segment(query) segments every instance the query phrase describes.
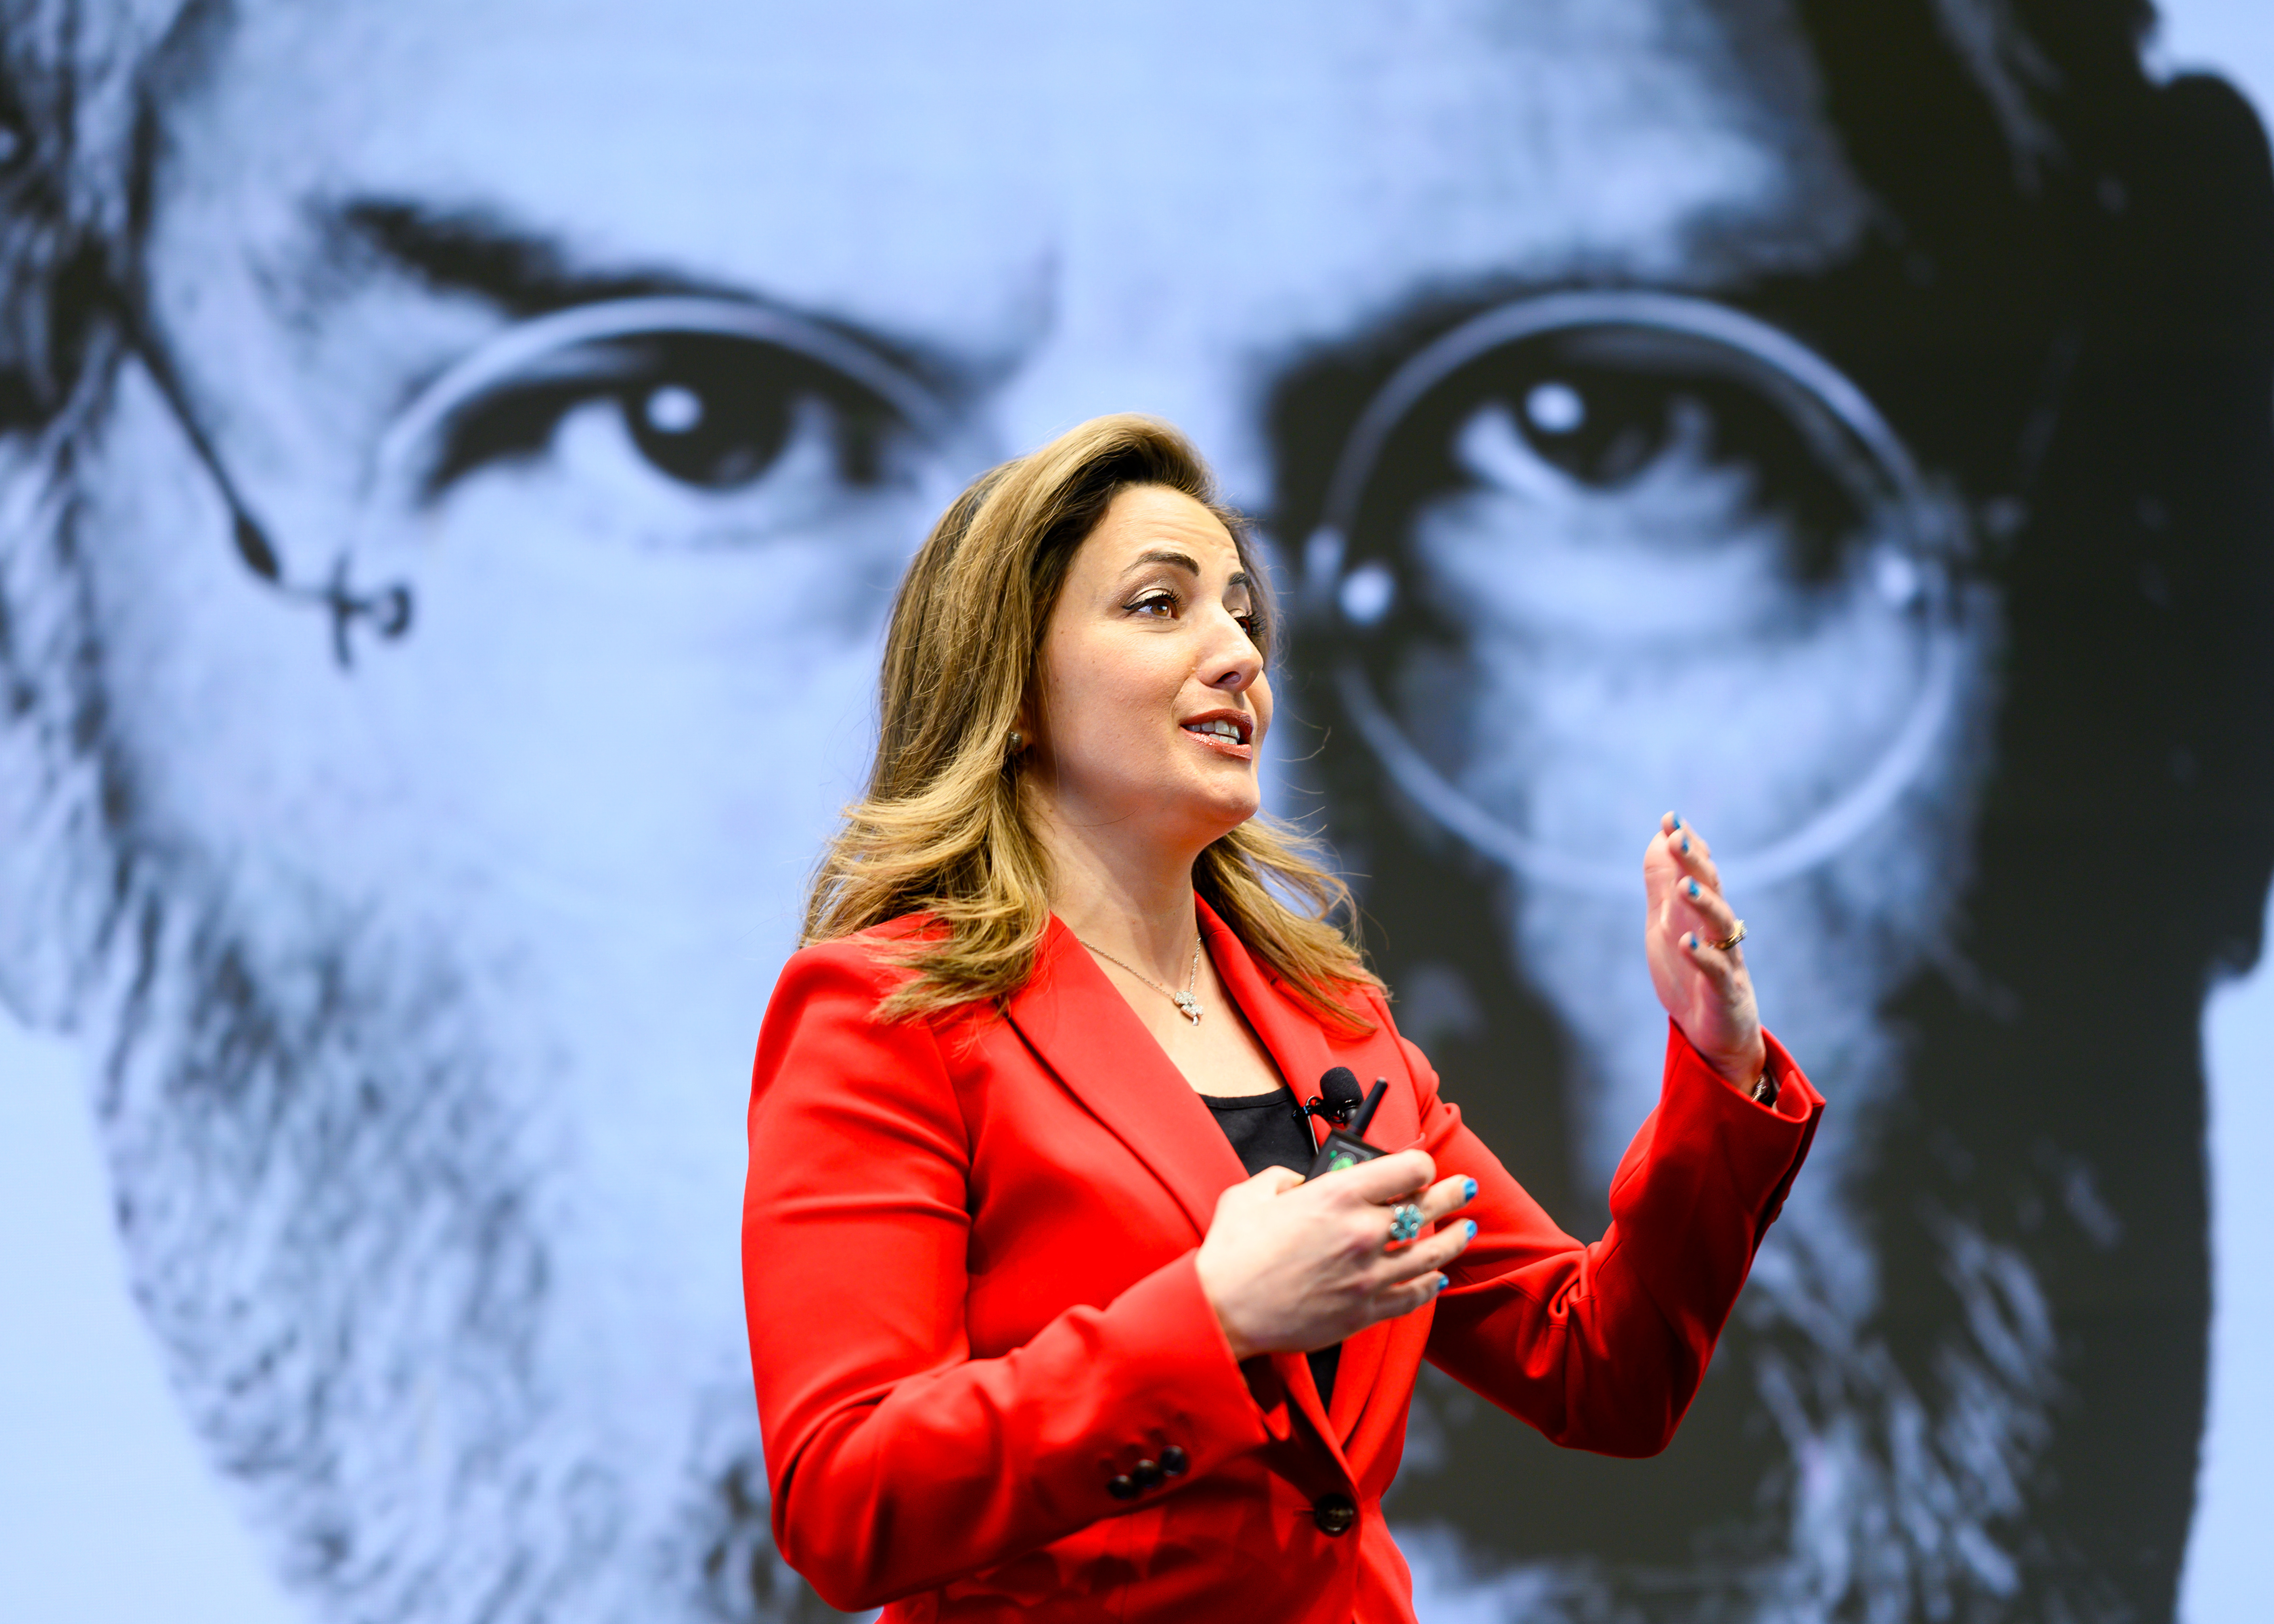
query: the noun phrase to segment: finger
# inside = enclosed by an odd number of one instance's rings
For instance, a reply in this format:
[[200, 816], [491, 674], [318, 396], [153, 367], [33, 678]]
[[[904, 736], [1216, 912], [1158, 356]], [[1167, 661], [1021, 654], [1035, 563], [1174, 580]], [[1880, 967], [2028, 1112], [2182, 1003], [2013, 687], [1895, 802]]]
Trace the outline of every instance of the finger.
[[1645, 882], [1653, 898], [1672, 894], [1688, 879], [1696, 879], [1708, 891], [1718, 889], [1718, 871], [1701, 839], [1687, 828], [1654, 834], [1644, 854]]
[[1404, 1316], [1433, 1301], [1450, 1282], [1442, 1271], [1431, 1270], [1411, 1281], [1385, 1288], [1373, 1298], [1374, 1315], [1377, 1320]]
[[1275, 1164], [1268, 1167], [1251, 1177], [1247, 1182], [1261, 1188], [1264, 1193], [1276, 1197], [1307, 1182], [1303, 1175], [1291, 1169]]
[[1683, 933], [1680, 939], [1685, 956], [1706, 975], [1718, 992], [1727, 995], [1733, 989], [1737, 967], [1736, 954], [1742, 951], [1739, 947], [1724, 951], [1716, 947], [1698, 932], [1693, 930]]
[[1662, 819], [1663, 835], [1668, 853], [1682, 869], [1698, 878], [1706, 885], [1719, 890], [1718, 868], [1713, 862], [1710, 846], [1702, 835], [1683, 822], [1676, 813], [1668, 812]]
[[1708, 941], [1725, 940], [1736, 933], [1736, 915], [1726, 899], [1716, 891], [1692, 876], [1685, 876], [1675, 883], [1673, 901], [1686, 916], [1678, 922], [1697, 929]]
[[1275, 1165], [1225, 1188], [1218, 1195], [1212, 1223], [1238, 1220], [1239, 1214], [1254, 1209], [1257, 1203], [1271, 1199], [1303, 1184], [1306, 1180], [1291, 1169]]
[[1432, 1270], [1445, 1268], [1466, 1249], [1479, 1230], [1474, 1220], [1456, 1217], [1433, 1234], [1426, 1233], [1414, 1242], [1402, 1245], [1385, 1241], [1382, 1258], [1375, 1276], [1381, 1282], [1399, 1282]]
[[1382, 1205], [1404, 1199], [1430, 1183], [1434, 1174], [1434, 1162], [1424, 1151], [1411, 1149], [1376, 1158], [1323, 1177], [1320, 1184], [1335, 1183], [1342, 1193], [1351, 1199]]
[[1412, 1248], [1408, 1256], [1425, 1268], [1445, 1269], [1465, 1251], [1479, 1231], [1474, 1219], [1457, 1218]]
[[1462, 1207], [1473, 1199], [1478, 1187], [1474, 1179], [1460, 1175], [1441, 1180], [1430, 1187], [1419, 1202], [1425, 1222], [1433, 1224]]

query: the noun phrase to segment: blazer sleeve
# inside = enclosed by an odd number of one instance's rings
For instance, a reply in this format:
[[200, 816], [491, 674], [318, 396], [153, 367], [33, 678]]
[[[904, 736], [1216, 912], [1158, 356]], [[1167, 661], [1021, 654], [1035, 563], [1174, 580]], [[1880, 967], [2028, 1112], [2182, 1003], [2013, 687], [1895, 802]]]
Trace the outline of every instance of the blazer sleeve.
[[972, 1358], [964, 1320], [973, 1149], [937, 1030], [922, 1020], [878, 1021], [872, 1011], [891, 982], [857, 941], [802, 951], [784, 971], [763, 1027], [755, 1066], [742, 1237], [745, 1298], [777, 1548], [832, 1605], [862, 1610], [1012, 1559], [1158, 1494], [1126, 1503], [1109, 1495], [1107, 1482], [1169, 1441], [1186, 1450], [1193, 1477], [1269, 1440], [1264, 1418], [1200, 1288], [1192, 1252], [1139, 1280], [1107, 1305], [1069, 1307], [1024, 1345], [999, 1357]]
[[1660, 1102], [1632, 1139], [1610, 1186], [1611, 1227], [1591, 1246], [1563, 1233], [1462, 1122], [1417, 1048], [1404, 1044], [1422, 1100], [1423, 1145], [1437, 1161], [1440, 1176], [1465, 1173], [1478, 1179], [1480, 1192], [1468, 1209], [1480, 1232], [1448, 1272], [1451, 1283], [1438, 1299], [1426, 1357], [1470, 1387], [1532, 1425], [1555, 1443], [1613, 1455], [1645, 1456], [1665, 1448], [1694, 1396], [1762, 1238], [1778, 1213], [1811, 1140], [1824, 1102], [1778, 1041], [1768, 1039], [1771, 1067], [1781, 1087], [1774, 1108], [1754, 1102], [1720, 1079], [1671, 1021]]

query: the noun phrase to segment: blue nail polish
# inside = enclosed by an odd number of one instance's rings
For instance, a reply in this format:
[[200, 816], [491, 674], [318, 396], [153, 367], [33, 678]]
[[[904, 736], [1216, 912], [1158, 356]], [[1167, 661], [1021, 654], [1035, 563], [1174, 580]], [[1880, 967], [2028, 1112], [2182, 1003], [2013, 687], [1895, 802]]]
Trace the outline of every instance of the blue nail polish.
[[1695, 934], [1691, 933], [1684, 936], [1683, 941], [1685, 947], [1694, 951], [1698, 944], [1698, 940]]
[[1449, 1277], [1443, 1274], [1439, 1274], [1435, 1278], [1435, 1289], [1441, 1292], [1449, 1285]]
[[1464, 1200], [1472, 1200], [1479, 1192], [1479, 1184], [1472, 1177], [1465, 1180]]
[[1477, 1222], [1472, 1219], [1467, 1221], [1467, 1232], [1470, 1238], [1473, 1239], [1479, 1229]]
[[1687, 855], [1690, 849], [1690, 843], [1686, 834], [1681, 841], [1681, 851]]
[[1697, 882], [1693, 879], [1687, 882], [1688, 894], [1694, 898], [1700, 895], [1700, 889]]
[[1670, 814], [1673, 828], [1677, 831], [1683, 827], [1683, 821], [1678, 814]]

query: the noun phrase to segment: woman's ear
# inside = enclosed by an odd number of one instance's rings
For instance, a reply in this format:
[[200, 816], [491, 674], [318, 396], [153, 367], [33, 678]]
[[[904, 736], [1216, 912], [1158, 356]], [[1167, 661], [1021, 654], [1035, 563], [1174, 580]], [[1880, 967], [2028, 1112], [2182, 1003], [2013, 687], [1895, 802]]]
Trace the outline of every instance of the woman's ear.
[[1043, 738], [1044, 720], [1038, 684], [1031, 679], [1027, 692], [1015, 710], [1011, 725], [1009, 756], [1013, 758], [1034, 759]]

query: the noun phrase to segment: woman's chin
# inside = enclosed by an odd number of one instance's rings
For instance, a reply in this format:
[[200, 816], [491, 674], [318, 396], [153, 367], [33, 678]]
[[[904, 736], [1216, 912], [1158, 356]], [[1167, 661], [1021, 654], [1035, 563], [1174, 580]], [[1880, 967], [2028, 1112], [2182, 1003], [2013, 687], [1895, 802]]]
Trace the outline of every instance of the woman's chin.
[[1224, 837], [1254, 817], [1261, 809], [1261, 796], [1252, 781], [1236, 793], [1220, 790], [1198, 800], [1193, 809], [1193, 822], [1202, 836], [1198, 844], [1203, 846]]

